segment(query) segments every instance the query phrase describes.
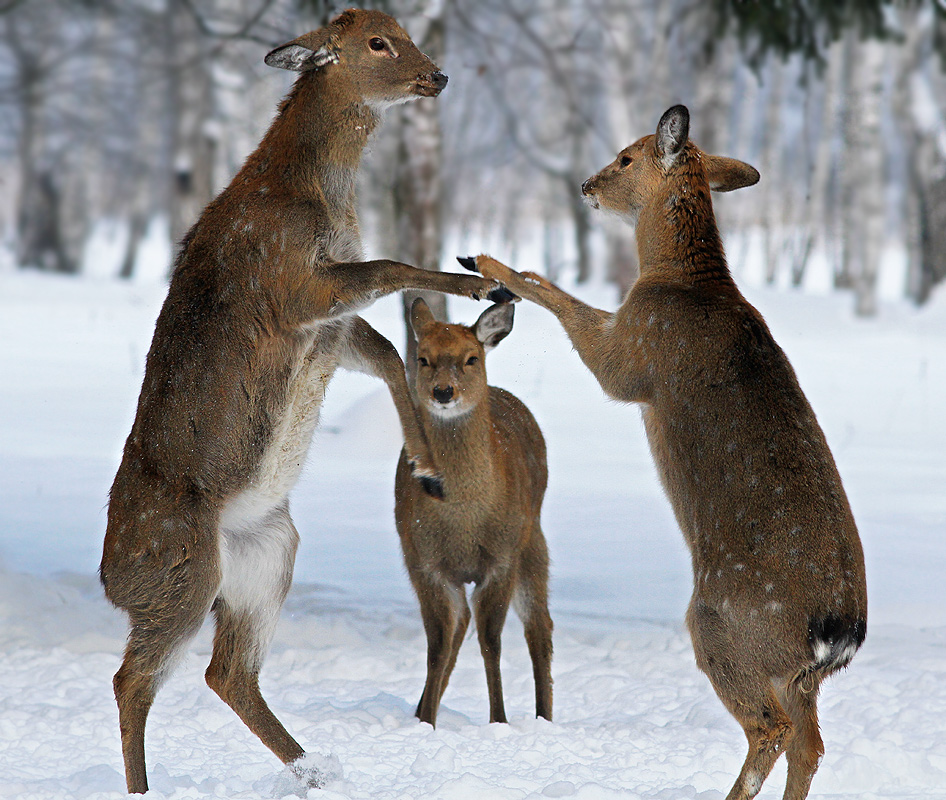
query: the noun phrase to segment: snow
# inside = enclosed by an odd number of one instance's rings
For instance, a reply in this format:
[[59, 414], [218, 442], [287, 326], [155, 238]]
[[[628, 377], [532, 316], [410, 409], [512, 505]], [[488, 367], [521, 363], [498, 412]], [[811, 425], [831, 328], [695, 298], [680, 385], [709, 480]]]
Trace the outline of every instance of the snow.
[[[316, 798], [444, 798], [448, 800], [495, 798], [724, 798], [745, 756], [745, 738], [695, 666], [683, 622], [691, 581], [688, 555], [656, 479], [636, 409], [607, 401], [548, 312], [520, 302], [513, 333], [487, 359], [491, 382], [516, 392], [532, 409], [548, 441], [551, 478], [542, 521], [552, 554], [551, 605], [555, 624], [555, 721], [536, 720], [529, 658], [515, 614], [507, 621], [502, 664], [509, 725], [489, 725], [484, 669], [474, 637], [464, 644], [434, 730], [412, 716], [425, 676], [425, 643], [419, 614], [403, 567], [393, 521], [393, 481], [400, 440], [392, 405], [382, 384], [363, 376], [340, 372], [330, 386], [321, 425], [291, 507], [302, 538], [295, 580], [260, 680], [275, 713], [323, 769], [340, 773]], [[104, 599], [95, 575], [104, 531], [107, 492], [131, 423], [155, 316], [166, 291], [155, 271], [130, 284], [99, 274], [73, 280], [0, 270], [0, 799], [124, 798], [124, 779], [111, 677], [120, 662], [127, 623]], [[745, 286], [789, 355], [835, 453], [865, 544], [871, 606], [867, 641], [848, 670], [825, 683], [820, 706], [826, 754], [810, 795], [819, 798], [932, 798], [946, 795], [946, 414], [946, 295], [923, 310], [888, 302], [875, 320], [854, 319], [849, 296], [819, 296]], [[149, 798], [267, 798], [306, 792], [202, 681], [212, 643], [207, 625], [155, 702], [148, 729]], [[399, 299], [387, 297], [364, 315], [400, 347], [404, 342]], [[763, 786], [760, 799], [781, 797], [785, 773], [784, 758]], [[450, 300], [452, 318], [472, 323], [483, 305]], [[613, 292], [599, 285], [579, 292], [588, 301], [613, 309]]]

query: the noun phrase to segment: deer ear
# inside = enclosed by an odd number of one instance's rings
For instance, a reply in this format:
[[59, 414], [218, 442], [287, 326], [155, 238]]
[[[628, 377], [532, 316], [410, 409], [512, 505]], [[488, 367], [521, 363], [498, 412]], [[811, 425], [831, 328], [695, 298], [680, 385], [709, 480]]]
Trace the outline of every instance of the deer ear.
[[266, 55], [264, 62], [269, 66], [297, 72], [302, 72], [320, 68], [338, 62], [339, 58], [336, 39], [329, 27], [306, 34], [271, 51]]
[[510, 303], [493, 305], [484, 311], [473, 326], [474, 335], [483, 345], [486, 351], [491, 350], [511, 332], [513, 325], [515, 306]]
[[744, 162], [731, 158], [704, 154], [703, 162], [710, 188], [718, 192], [728, 192], [756, 184], [760, 179], [760, 174], [755, 168]]
[[426, 302], [420, 296], [413, 301], [410, 313], [410, 323], [412, 331], [416, 340], [420, 338], [422, 329], [427, 325], [435, 321], [435, 319]]
[[665, 167], [669, 168], [683, 149], [688, 139], [689, 127], [689, 111], [684, 105], [676, 105], [667, 110], [660, 119], [656, 132], [656, 148], [664, 163]]

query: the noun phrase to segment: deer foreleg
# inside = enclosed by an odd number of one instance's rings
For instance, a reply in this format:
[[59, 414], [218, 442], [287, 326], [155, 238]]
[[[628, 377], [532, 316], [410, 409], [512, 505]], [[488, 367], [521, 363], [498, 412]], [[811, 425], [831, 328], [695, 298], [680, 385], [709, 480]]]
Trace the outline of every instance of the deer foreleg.
[[355, 317], [341, 355], [340, 366], [380, 378], [387, 384], [400, 420], [405, 443], [406, 456], [414, 478], [420, 482], [427, 493], [435, 497], [442, 498], [444, 493], [443, 477], [436, 465], [407, 386], [404, 364], [393, 345], [360, 317]]
[[479, 271], [486, 277], [497, 280], [514, 293], [547, 309], [557, 317], [583, 362], [595, 376], [608, 396], [625, 402], [646, 401], [649, 395], [646, 375], [635, 346], [623, 334], [614, 332], [614, 314], [590, 306], [564, 291], [543, 277], [531, 272], [518, 273], [487, 255], [481, 255], [474, 258], [459, 258], [460, 263], [468, 269]]

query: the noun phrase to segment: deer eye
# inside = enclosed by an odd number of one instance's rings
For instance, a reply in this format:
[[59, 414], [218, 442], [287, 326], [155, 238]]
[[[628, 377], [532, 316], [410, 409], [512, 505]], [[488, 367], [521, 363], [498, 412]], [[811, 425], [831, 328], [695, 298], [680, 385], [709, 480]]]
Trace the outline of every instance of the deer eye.
[[631, 164], [633, 159], [630, 157], [625, 155], [621, 159], [621, 165], [622, 167], [626, 167], [630, 165]]
[[370, 49], [376, 52], [380, 52], [386, 50], [387, 46], [384, 40], [379, 37], [374, 37], [369, 40], [369, 45]]
[[419, 365], [424, 367], [429, 366], [429, 364], [428, 360], [424, 357], [418, 357], [417, 361], [418, 361]]
[[478, 361], [479, 360], [477, 356], [472, 356], [468, 358], [466, 362], [466, 366], [470, 366], [475, 365]]

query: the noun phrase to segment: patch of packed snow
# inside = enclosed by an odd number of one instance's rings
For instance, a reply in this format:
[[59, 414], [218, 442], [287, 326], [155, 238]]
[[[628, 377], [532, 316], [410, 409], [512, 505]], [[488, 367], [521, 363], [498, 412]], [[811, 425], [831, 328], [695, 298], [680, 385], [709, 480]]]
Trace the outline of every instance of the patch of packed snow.
[[[652, 467], [637, 409], [607, 401], [548, 312], [520, 302], [512, 335], [488, 359], [489, 380], [516, 393], [534, 412], [548, 441], [551, 478], [542, 520], [552, 555], [551, 606], [555, 624], [555, 722], [535, 720], [530, 662], [518, 620], [511, 614], [505, 631], [502, 667], [509, 725], [489, 725], [484, 671], [475, 638], [465, 642], [434, 730], [412, 716], [425, 676], [425, 639], [401, 558], [393, 521], [393, 477], [401, 441], [390, 399], [379, 381], [342, 372], [333, 381], [303, 480], [293, 494], [292, 511], [302, 537], [293, 586], [261, 677], [263, 693], [288, 729], [334, 779], [308, 797], [340, 798], [579, 798], [723, 798], [745, 756], [745, 738], [694, 664], [682, 617], [690, 594], [690, 561]], [[132, 419], [153, 324], [166, 288], [158, 281], [79, 280], [0, 271], [0, 799], [124, 798], [124, 778], [111, 677], [119, 665], [127, 624], [105, 601], [95, 575], [102, 542], [107, 494]], [[852, 318], [849, 299], [749, 288], [748, 293], [791, 358], [834, 451], [865, 545], [871, 606], [867, 642], [848, 670], [825, 683], [820, 706], [826, 754], [811, 797], [942, 798], [946, 784], [946, 438], [946, 304], [939, 297], [925, 310], [889, 303], [875, 321]], [[156, 700], [148, 726], [149, 797], [182, 800], [201, 797], [267, 798], [306, 792], [202, 681], [212, 642], [207, 625]], [[400, 347], [404, 338], [399, 299], [387, 298], [364, 315]], [[604, 308], [617, 305], [612, 290], [601, 286], [580, 289], [582, 297]], [[782, 796], [784, 759], [758, 795], [762, 800]], [[483, 306], [451, 299], [452, 318], [471, 322]]]

